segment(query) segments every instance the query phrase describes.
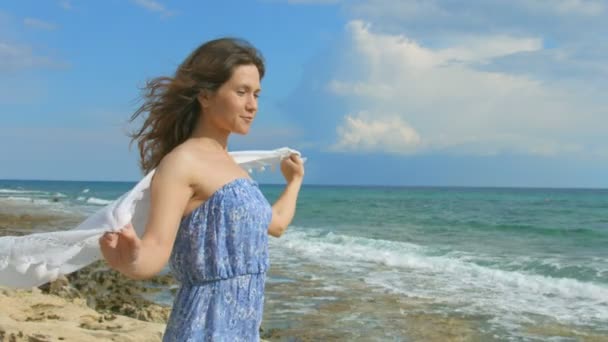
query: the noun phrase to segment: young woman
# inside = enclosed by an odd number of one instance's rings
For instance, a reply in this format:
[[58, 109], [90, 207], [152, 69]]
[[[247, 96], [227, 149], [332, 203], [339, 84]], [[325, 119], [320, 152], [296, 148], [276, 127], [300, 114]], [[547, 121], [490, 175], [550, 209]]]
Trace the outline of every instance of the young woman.
[[158, 273], [168, 261], [175, 277], [180, 283], [163, 341], [258, 341], [263, 310], [265, 275], [268, 268], [268, 234], [279, 237], [292, 221], [304, 173], [303, 161], [294, 154], [281, 162], [281, 170], [287, 182], [285, 189], [274, 205], [270, 205], [248, 174], [236, 164], [226, 150], [230, 133], [247, 134], [257, 112], [260, 83], [265, 71], [263, 60], [258, 50], [243, 40], [225, 38], [207, 42], [196, 49], [179, 67], [173, 77], [160, 77], [148, 82], [143, 104], [133, 116], [131, 122], [145, 115], [143, 126], [133, 136], [139, 146], [142, 169], [146, 172], [157, 168], [151, 184], [151, 207], [144, 234], [139, 238], [130, 224], [118, 233], [107, 233], [100, 240], [101, 251], [109, 266], [134, 279], [145, 279]]

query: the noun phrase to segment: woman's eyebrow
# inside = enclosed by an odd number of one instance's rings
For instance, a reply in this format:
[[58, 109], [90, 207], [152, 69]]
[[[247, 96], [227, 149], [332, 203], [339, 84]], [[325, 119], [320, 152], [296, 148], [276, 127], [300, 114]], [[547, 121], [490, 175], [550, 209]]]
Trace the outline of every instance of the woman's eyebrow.
[[[243, 88], [248, 91], [251, 91], [253, 88], [250, 86], [246, 84], [242, 84], [238, 87], [241, 88]], [[258, 89], [252, 90], [255, 92], [261, 92], [261, 88], [256, 88]]]

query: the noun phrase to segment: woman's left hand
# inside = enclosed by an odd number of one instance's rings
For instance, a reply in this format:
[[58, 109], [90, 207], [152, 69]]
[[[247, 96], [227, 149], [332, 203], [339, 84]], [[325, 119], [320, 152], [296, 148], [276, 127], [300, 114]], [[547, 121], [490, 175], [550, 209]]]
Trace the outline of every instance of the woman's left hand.
[[295, 180], [302, 180], [304, 176], [304, 169], [303, 160], [296, 154], [292, 154], [287, 158], [283, 159], [281, 162], [281, 171], [286, 181], [290, 183]]

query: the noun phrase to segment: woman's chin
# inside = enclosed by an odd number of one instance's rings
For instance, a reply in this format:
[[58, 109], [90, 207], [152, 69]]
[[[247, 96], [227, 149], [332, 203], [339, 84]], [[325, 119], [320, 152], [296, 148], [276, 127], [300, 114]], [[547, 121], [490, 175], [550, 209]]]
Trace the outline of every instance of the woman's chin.
[[238, 128], [234, 130], [233, 129], [233, 133], [241, 135], [247, 135], [249, 132], [250, 128], [248, 127], [244, 128]]

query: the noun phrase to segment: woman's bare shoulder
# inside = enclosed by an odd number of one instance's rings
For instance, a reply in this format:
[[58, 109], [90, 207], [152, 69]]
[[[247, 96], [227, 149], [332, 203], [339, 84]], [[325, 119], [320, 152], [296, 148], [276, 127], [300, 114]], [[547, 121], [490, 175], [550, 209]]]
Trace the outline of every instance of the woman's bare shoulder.
[[159, 169], [164, 172], [174, 175], [180, 175], [184, 176], [196, 184], [201, 181], [199, 175], [204, 174], [210, 176], [217, 171], [216, 165], [218, 164], [218, 160], [217, 156], [194, 144], [186, 142], [176, 147], [162, 159], [159, 165]]
[[173, 177], [185, 178], [187, 179], [192, 177], [190, 177], [194, 164], [199, 162], [196, 155], [192, 149], [187, 146], [180, 145], [164, 156], [159, 164], [157, 168], [157, 173], [167, 174]]

